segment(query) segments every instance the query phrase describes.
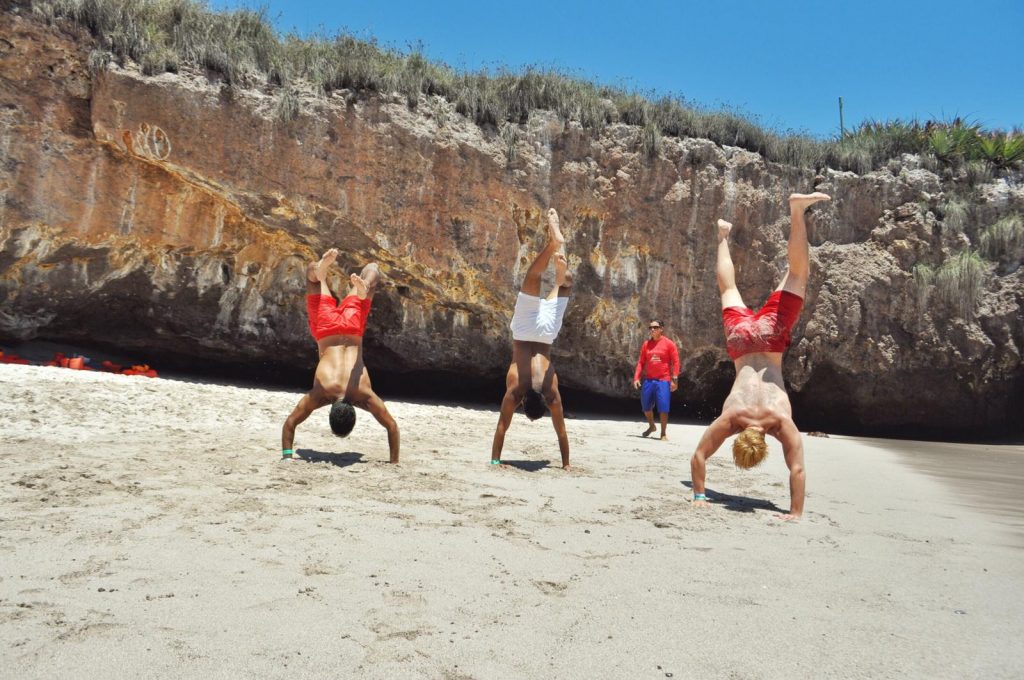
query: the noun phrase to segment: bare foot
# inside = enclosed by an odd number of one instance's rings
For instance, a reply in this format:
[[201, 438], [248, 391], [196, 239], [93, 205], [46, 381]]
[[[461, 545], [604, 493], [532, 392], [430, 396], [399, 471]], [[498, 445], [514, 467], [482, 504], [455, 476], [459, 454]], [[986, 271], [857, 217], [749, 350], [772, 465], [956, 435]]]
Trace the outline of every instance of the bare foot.
[[324, 253], [317, 265], [317, 269], [316, 273], [317, 277], [316, 281], [325, 281], [329, 267], [334, 264], [339, 254], [337, 248], [331, 248]]
[[368, 284], [357, 274], [354, 273], [350, 275], [350, 281], [354, 294], [361, 299], [365, 299], [368, 295]]
[[717, 221], [718, 231], [718, 237], [719, 241], [727, 239], [733, 225], [725, 220], [720, 219]]
[[648, 427], [648, 429], [644, 431], [641, 435], [643, 437], [647, 437], [651, 434], [655, 432], [656, 428], [654, 425]]
[[789, 202], [791, 211], [795, 211], [802, 212], [812, 205], [818, 202], [831, 200], [829, 195], [819, 192], [808, 194], [799, 194], [795, 193], [790, 195]]
[[559, 218], [556, 209], [552, 208], [547, 212], [549, 235], [550, 241], [559, 245], [559, 246], [564, 245], [565, 239], [560, 230], [559, 225]]
[[777, 514], [775, 517], [784, 521], [796, 521], [800, 519], [800, 515], [786, 514]]
[[711, 507], [709, 502], [706, 500], [692, 500], [692, 506], [696, 508], [707, 508]]
[[667, 435], [666, 434], [662, 434], [660, 438], [661, 441], [668, 441]]
[[571, 466], [568, 464], [562, 466], [562, 469], [567, 472], [571, 472]]

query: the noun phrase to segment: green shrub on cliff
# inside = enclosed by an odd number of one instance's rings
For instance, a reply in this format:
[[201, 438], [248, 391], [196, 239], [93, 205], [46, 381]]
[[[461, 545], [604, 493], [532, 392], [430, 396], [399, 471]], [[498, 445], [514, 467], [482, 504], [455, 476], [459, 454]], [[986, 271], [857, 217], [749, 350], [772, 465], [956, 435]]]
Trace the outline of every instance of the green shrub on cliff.
[[990, 226], [981, 234], [980, 243], [980, 251], [986, 258], [1014, 265], [1019, 264], [1024, 260], [1024, 219], [1018, 214], [1011, 214], [1002, 218]]
[[285, 123], [289, 122], [295, 119], [299, 112], [299, 102], [298, 95], [290, 86], [279, 89], [274, 106], [273, 114], [275, 120]]
[[940, 300], [964, 319], [972, 319], [980, 295], [985, 269], [985, 263], [976, 251], [967, 250], [947, 260], [935, 271], [934, 278], [935, 290]]
[[[1002, 170], [1024, 163], [1024, 133], [983, 132], [980, 127], [957, 119], [949, 123], [909, 121], [867, 122], [838, 140], [817, 140], [803, 134], [779, 133], [765, 128], [749, 116], [731, 110], [707, 110], [678, 97], [652, 98], [618, 88], [603, 86], [551, 69], [526, 68], [522, 72], [466, 73], [427, 60], [418, 49], [405, 53], [347, 35], [301, 38], [290, 34], [280, 38], [262, 10], [213, 11], [197, 0], [34, 0], [34, 11], [48, 20], [67, 18], [91, 31], [103, 52], [137, 63], [145, 74], [156, 74], [188, 64], [218, 75], [229, 87], [304, 86], [322, 92], [343, 89], [403, 95], [410, 108], [418, 107], [421, 96], [440, 96], [453, 103], [459, 113], [481, 125], [499, 128], [505, 123], [524, 124], [533, 110], [550, 110], [593, 131], [617, 121], [642, 128], [640, 152], [655, 156], [662, 136], [702, 138], [759, 153], [768, 160], [798, 167], [820, 169], [826, 166], [865, 173], [907, 152], [937, 159], [937, 164], [957, 166], [971, 160]], [[972, 169], [967, 181], [983, 181], [987, 172], [979, 164]], [[106, 65], [90, 58], [90, 63], [98, 72]]]
[[969, 216], [969, 206], [967, 202], [960, 198], [954, 196], [947, 199], [940, 207], [940, 213], [944, 224], [956, 232], [963, 232], [968, 224]]
[[935, 277], [935, 269], [926, 264], [918, 264], [913, 267], [912, 273], [915, 290], [916, 303], [919, 311], [922, 311], [926, 309]]

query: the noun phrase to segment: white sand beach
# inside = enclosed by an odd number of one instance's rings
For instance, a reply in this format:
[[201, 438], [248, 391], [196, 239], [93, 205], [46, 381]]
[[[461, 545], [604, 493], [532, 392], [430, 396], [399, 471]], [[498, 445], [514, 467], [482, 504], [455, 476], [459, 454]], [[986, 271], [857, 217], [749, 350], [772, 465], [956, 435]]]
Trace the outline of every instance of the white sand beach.
[[[531, 423], [518, 414], [508, 434], [504, 467], [487, 465], [497, 410], [388, 401], [402, 431], [402, 464], [388, 466], [385, 432], [363, 411], [351, 438], [335, 439], [321, 410], [299, 428], [296, 444], [303, 460], [280, 462], [280, 425], [300, 393], [29, 366], [0, 365], [0, 676], [11, 678], [784, 678], [1012, 678], [1024, 676], [1024, 652], [1016, 646], [1024, 626], [1024, 558], [1018, 486], [1010, 485], [996, 507], [974, 502], [999, 491], [960, 487], [949, 472], [970, 464], [977, 446], [941, 445], [946, 466], [935, 475], [908, 446], [845, 437], [805, 438], [809, 492], [803, 521], [787, 524], [774, 516], [789, 505], [784, 461], [776, 444], [761, 469], [738, 471], [725, 447], [709, 464], [710, 510], [691, 509], [688, 461], [702, 428], [670, 424], [669, 443], [639, 438], [640, 423], [579, 417], [568, 422], [575, 471], [562, 472], [549, 419]], [[1024, 463], [1022, 446], [983, 447], [991, 479], [1019, 479]]]

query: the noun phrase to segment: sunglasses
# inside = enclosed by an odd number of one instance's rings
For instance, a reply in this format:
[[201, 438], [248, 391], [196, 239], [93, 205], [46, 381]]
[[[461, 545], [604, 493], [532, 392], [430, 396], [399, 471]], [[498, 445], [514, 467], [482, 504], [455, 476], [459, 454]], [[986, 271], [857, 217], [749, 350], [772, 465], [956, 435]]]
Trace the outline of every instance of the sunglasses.
[[663, 328], [660, 326], [649, 326], [649, 330], [660, 330]]

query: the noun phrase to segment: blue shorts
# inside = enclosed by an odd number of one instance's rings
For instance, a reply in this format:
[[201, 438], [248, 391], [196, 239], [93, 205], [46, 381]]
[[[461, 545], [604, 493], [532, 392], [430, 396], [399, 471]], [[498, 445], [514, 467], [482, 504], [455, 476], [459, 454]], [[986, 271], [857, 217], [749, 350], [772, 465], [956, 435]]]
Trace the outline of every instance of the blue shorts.
[[649, 379], [645, 379], [642, 383], [641, 390], [641, 399], [642, 409], [645, 413], [651, 411], [656, 404], [659, 413], [669, 413], [671, 393], [671, 383], [668, 381]]

